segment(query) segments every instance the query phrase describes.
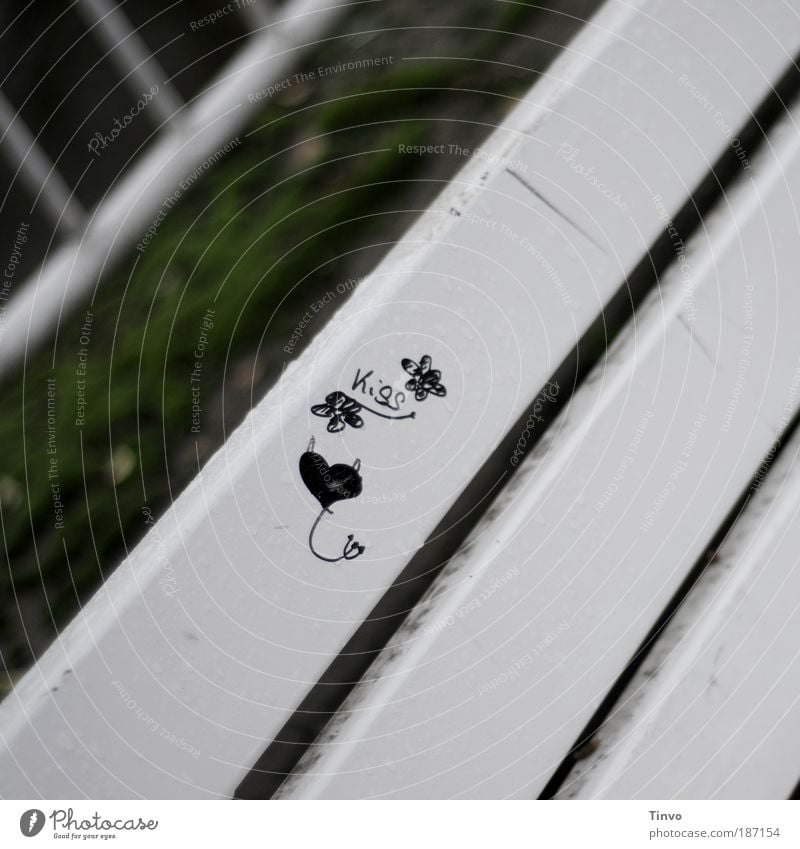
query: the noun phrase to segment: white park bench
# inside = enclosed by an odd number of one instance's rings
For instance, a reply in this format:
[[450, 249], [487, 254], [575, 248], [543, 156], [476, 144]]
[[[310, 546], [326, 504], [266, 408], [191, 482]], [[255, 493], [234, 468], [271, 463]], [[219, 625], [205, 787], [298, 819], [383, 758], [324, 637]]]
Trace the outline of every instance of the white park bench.
[[794, 434], [800, 405], [800, 215], [800, 114], [794, 57], [800, 53], [800, 5], [779, 0], [609, 0], [375, 271], [355, 288], [342, 282], [337, 314], [0, 706], [0, 796], [8, 798], [190, 798], [270, 795], [283, 798], [488, 797], [786, 798], [800, 779], [798, 630], [800, 626], [800, 438]]

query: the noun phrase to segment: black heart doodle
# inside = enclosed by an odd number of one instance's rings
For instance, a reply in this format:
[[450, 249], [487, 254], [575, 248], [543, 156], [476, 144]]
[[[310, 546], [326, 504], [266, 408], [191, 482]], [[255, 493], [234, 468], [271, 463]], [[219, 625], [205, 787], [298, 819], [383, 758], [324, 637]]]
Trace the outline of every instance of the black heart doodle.
[[317, 500], [323, 508], [327, 508], [335, 502], [356, 497], [361, 493], [363, 482], [359, 473], [360, 461], [352, 466], [340, 463], [330, 466], [321, 455], [311, 450], [307, 450], [300, 456], [299, 467], [301, 477], [309, 491]]
[[313, 450], [315, 441], [312, 436], [306, 451], [300, 456], [299, 469], [301, 478], [309, 491], [319, 503], [322, 508], [313, 525], [309, 534], [309, 548], [316, 557], [327, 562], [337, 562], [343, 559], [352, 560], [364, 553], [365, 547], [356, 541], [353, 534], [349, 534], [341, 556], [333, 558], [323, 556], [315, 550], [313, 540], [314, 534], [325, 513], [332, 514], [330, 506], [338, 501], [357, 497], [362, 491], [363, 483], [360, 473], [360, 459], [356, 461], [352, 466], [340, 463], [329, 466], [323, 456]]

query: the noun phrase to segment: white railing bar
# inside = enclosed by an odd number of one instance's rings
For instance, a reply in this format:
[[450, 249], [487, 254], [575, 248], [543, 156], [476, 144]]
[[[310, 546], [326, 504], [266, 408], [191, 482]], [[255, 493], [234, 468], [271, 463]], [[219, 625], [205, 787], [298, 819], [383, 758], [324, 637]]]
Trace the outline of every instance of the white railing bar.
[[265, 27], [269, 26], [275, 17], [275, 10], [271, 8], [273, 4], [262, 0], [232, 0], [240, 16], [247, 27], [251, 31], [256, 31]]
[[184, 110], [170, 132], [162, 134], [94, 210], [83, 238], [70, 243], [49, 258], [21, 288], [8, 307], [0, 350], [3, 355], [0, 364], [0, 379], [12, 372], [28, 350], [48, 336], [62, 312], [81, 300], [105, 271], [140, 239], [175, 186], [199, 165], [225, 145], [264, 103], [246, 96], [285, 75], [295, 66], [297, 52], [327, 32], [334, 19], [348, 8], [348, 4], [336, 5], [327, 0], [296, 0], [285, 11], [285, 17], [255, 35], [199, 97]]
[[77, 8], [90, 25], [90, 30], [107, 49], [109, 60], [113, 62], [124, 77], [126, 83], [134, 95], [140, 96], [146, 92], [156, 90], [158, 95], [152, 99], [153, 118], [162, 123], [170, 120], [183, 106], [182, 98], [168, 80], [166, 74], [141, 37], [133, 28], [121, 8], [110, 0], [78, 0]]
[[80, 232], [85, 225], [86, 214], [79, 202], [72, 194], [60, 173], [7, 98], [0, 91], [0, 150], [35, 199], [34, 204], [40, 203], [43, 212], [54, 225], [73, 233]]

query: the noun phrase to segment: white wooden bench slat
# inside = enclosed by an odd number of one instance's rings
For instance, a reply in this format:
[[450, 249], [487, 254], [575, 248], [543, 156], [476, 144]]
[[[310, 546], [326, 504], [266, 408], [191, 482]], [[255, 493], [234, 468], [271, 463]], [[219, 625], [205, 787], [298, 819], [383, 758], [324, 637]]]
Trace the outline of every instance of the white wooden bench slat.
[[[674, 215], [731, 141], [723, 126], [741, 127], [800, 47], [800, 24], [791, 9], [776, 0], [761, 6], [758, 22], [747, 9], [716, 0], [677, 4], [648, 0], [630, 4], [610, 0], [484, 149], [491, 160], [474, 159], [364, 284], [143, 541], [1, 707], [0, 795], [59, 797], [168, 797], [228, 795], [432, 530], [510, 425], [519, 417], [664, 227], [663, 215]], [[449, 394], [407, 404], [417, 419], [389, 422], [367, 414], [365, 428], [332, 435], [308, 409], [336, 389], [349, 391], [358, 369], [399, 388], [407, 378], [399, 360], [431, 355]], [[341, 503], [319, 530], [317, 545], [331, 553], [351, 531], [368, 547], [363, 556], [345, 564], [324, 564], [308, 552], [307, 535], [318, 508], [298, 477], [298, 460], [311, 436], [330, 463], [361, 462], [365, 497]], [[628, 208], [612, 204], [565, 157], [565, 142], [623, 198]], [[688, 93], [682, 74], [716, 107], [717, 119]], [[749, 43], [746, 57], [731, 48], [732, 40]], [[691, 365], [708, 378], [695, 346]]]
[[[686, 293], [681, 265], [674, 266], [580, 389], [476, 531], [465, 553], [454, 559], [299, 766], [280, 794], [291, 797], [530, 797], [538, 795], [756, 473], [775, 438], [799, 408], [800, 341], [793, 329], [800, 296], [796, 283], [800, 147], [797, 108], [770, 136], [770, 145], [720, 204], [688, 251], [693, 291]], [[717, 787], [719, 793], [746, 789], [745, 781]], [[663, 785], [650, 786], [652, 799], [665, 795]]]
[[800, 779], [800, 696], [797, 684], [800, 673], [797, 633], [800, 628], [800, 462], [800, 436], [792, 437], [712, 562], [671, 622], [597, 734], [595, 752], [575, 767], [559, 795], [564, 798], [690, 798], [777, 799], [789, 797]]

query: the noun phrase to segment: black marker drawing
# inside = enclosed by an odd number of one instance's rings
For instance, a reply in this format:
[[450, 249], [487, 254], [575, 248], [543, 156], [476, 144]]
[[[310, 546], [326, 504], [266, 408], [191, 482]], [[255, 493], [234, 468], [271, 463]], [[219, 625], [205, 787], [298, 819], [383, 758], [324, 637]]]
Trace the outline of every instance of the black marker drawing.
[[442, 398], [447, 395], [446, 387], [440, 384], [441, 372], [431, 368], [432, 362], [430, 355], [423, 355], [418, 363], [405, 357], [401, 362], [402, 368], [413, 377], [405, 385], [406, 389], [415, 393], [415, 399], [420, 402], [425, 400], [431, 394]]
[[395, 391], [392, 385], [386, 384], [382, 379], [376, 378], [372, 369], [362, 374], [360, 367], [356, 372], [351, 388], [354, 393], [358, 390], [364, 395], [373, 399], [376, 405], [396, 412], [400, 410], [406, 399], [405, 393], [401, 391]]
[[329, 418], [327, 429], [329, 433], [337, 433], [343, 431], [347, 425], [357, 429], [363, 427], [364, 421], [360, 414], [362, 410], [387, 419], [400, 419], [415, 418], [416, 413], [397, 416], [387, 415], [364, 405], [341, 391], [335, 391], [326, 396], [325, 403], [312, 406], [311, 411], [314, 415]]
[[317, 558], [331, 563], [343, 560], [352, 560], [362, 555], [366, 548], [355, 540], [353, 534], [349, 534], [341, 555], [337, 557], [327, 557], [314, 550], [314, 534], [324, 515], [334, 513], [329, 508], [335, 502], [356, 497], [362, 492], [362, 479], [359, 473], [361, 461], [357, 459], [353, 466], [342, 464], [329, 465], [322, 456], [314, 451], [315, 440], [312, 436], [306, 451], [300, 456], [299, 467], [301, 478], [310, 492], [319, 503], [322, 509], [313, 524], [308, 539], [310, 549]]

